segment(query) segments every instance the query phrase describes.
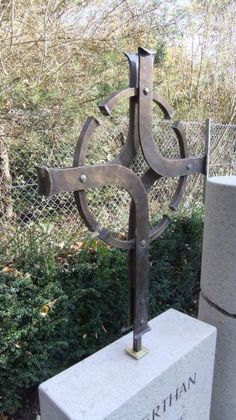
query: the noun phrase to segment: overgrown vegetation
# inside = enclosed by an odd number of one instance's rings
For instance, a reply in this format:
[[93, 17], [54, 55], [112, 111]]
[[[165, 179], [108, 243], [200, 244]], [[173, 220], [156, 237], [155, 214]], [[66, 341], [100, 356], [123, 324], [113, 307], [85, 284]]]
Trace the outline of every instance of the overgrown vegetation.
[[[4, 266], [0, 274], [0, 346], [1, 350], [0, 361], [0, 388], [1, 392], [0, 405], [0, 412], [13, 412], [21, 404], [23, 391], [27, 388], [39, 383], [111, 342], [121, 335], [121, 327], [127, 322], [127, 253], [120, 250], [111, 249], [99, 241], [90, 241], [83, 243], [78, 243], [58, 256], [58, 250], [51, 246], [45, 247], [43, 243], [32, 248], [26, 246], [27, 254], [21, 253], [21, 257], [13, 263]], [[189, 313], [195, 313], [198, 296], [202, 231], [202, 215], [197, 213], [191, 218], [176, 218], [163, 236], [152, 244], [150, 252], [150, 318], [171, 307]]]

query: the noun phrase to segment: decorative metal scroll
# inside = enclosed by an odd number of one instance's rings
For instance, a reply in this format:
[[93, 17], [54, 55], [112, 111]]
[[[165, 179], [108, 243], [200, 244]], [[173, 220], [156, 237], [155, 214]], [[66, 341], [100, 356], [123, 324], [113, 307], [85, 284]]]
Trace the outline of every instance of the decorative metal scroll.
[[[169, 205], [172, 210], [177, 210], [185, 189], [188, 175], [196, 173], [205, 174], [205, 168], [206, 156], [200, 157], [188, 157], [188, 152], [186, 140], [183, 128], [179, 122], [173, 124], [172, 127], [178, 140], [180, 155], [180, 159], [167, 159], [163, 157], [153, 139], [152, 126], [153, 102], [158, 106], [167, 120], [171, 119], [174, 113], [163, 97], [153, 91], [153, 65], [155, 52], [140, 47], [137, 54], [125, 54], [128, 59], [130, 68], [130, 86], [112, 95], [98, 107], [103, 115], [110, 115], [119, 101], [124, 98], [129, 99], [129, 129], [127, 140], [118, 156], [114, 160], [104, 164], [92, 165], [84, 165], [90, 139], [99, 125], [98, 120], [91, 116], [86, 120], [78, 140], [74, 154], [73, 167], [65, 168], [54, 168], [38, 167], [39, 192], [47, 197], [60, 192], [73, 192], [79, 212], [84, 222], [89, 229], [98, 233], [98, 237], [113, 247], [117, 247], [129, 250], [129, 327], [133, 329], [133, 353], [139, 353], [142, 348], [141, 338], [143, 334], [150, 330], [148, 323], [149, 249], [149, 244], [161, 234], [169, 224], [168, 216], [163, 216], [162, 220], [153, 228], [149, 231], [148, 193], [156, 181], [162, 177], [177, 177], [178, 181], [176, 189]], [[115, 236], [106, 228], [100, 225], [89, 208], [86, 196], [86, 189], [103, 186], [115, 186], [125, 188], [132, 198], [129, 217], [129, 228], [128, 237], [125, 241]], [[140, 178], [130, 169], [135, 157], [140, 149], [149, 168]]]

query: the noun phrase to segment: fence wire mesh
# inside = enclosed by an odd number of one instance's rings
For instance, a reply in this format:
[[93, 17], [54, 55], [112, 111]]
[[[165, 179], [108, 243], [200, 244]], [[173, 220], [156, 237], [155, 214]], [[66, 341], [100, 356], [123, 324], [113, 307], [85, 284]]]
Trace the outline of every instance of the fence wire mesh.
[[[63, 243], [68, 240], [79, 240], [86, 235], [86, 229], [78, 214], [72, 193], [60, 194], [47, 199], [38, 195], [35, 165], [39, 165], [63, 167], [72, 165], [74, 149], [81, 125], [74, 115], [63, 114], [53, 115], [46, 111], [41, 114], [12, 112], [2, 122], [0, 137], [0, 189], [1, 201], [0, 208], [1, 220], [0, 225], [2, 236], [1, 244], [6, 247], [6, 254], [8, 246], [17, 235], [36, 226], [40, 235], [49, 229], [51, 240], [57, 243]], [[127, 234], [130, 198], [127, 192], [115, 187], [104, 187], [99, 189], [95, 189], [87, 191], [87, 199], [92, 212], [100, 224], [110, 228], [113, 232]], [[101, 123], [89, 145], [86, 164], [102, 163], [111, 160], [117, 156], [125, 142], [128, 130], [128, 118], [122, 115], [111, 118], [100, 117]], [[236, 126], [230, 125], [211, 124], [211, 134], [209, 172], [210, 176], [230, 174], [236, 174]], [[168, 205], [175, 190], [178, 179], [172, 178], [161, 178], [155, 182], [149, 194], [150, 222], [152, 223], [170, 212]], [[169, 158], [179, 157], [178, 142], [169, 122], [161, 121], [157, 119], [153, 125], [154, 139], [164, 157]], [[190, 156], [198, 156], [204, 154], [206, 130], [205, 122], [183, 122], [188, 143]], [[190, 213], [192, 208], [202, 205], [203, 189], [203, 177], [199, 175], [194, 175], [189, 177], [187, 189], [179, 211]], [[142, 155], [139, 151], [131, 167], [139, 177], [146, 171], [147, 165]]]
[[236, 175], [236, 125], [229, 125], [211, 124], [210, 149], [209, 172], [209, 176]]

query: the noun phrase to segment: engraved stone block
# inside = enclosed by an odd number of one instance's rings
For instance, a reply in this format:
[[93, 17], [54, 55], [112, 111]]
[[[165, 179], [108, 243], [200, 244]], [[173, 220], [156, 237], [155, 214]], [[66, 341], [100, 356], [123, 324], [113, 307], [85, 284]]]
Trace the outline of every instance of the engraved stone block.
[[150, 321], [151, 331], [145, 335], [144, 345], [148, 348], [149, 352], [140, 360], [135, 360], [126, 353], [125, 349], [130, 345], [131, 333], [125, 336], [91, 356], [45, 382], [39, 387], [41, 414], [41, 420], [147, 420], [165, 419], [172, 420], [209, 420], [216, 335], [216, 329], [213, 327], [179, 312], [171, 309]]

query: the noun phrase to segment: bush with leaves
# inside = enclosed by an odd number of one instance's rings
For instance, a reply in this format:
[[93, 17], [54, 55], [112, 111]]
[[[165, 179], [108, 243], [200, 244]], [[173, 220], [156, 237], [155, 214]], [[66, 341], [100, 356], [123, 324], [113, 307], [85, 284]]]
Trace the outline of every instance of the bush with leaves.
[[[121, 335], [121, 327], [126, 323], [128, 307], [127, 302], [127, 253], [120, 250], [112, 249], [97, 241], [91, 241], [82, 245], [80, 250], [56, 256], [54, 252], [39, 253], [33, 248], [32, 254], [4, 267], [0, 273], [0, 390], [0, 413], [14, 412], [21, 403], [24, 390], [43, 381], [113, 341]], [[150, 318], [171, 307], [190, 313], [195, 309], [198, 295], [202, 231], [202, 216], [196, 215], [190, 219], [177, 217], [163, 236], [152, 244], [150, 251]]]

